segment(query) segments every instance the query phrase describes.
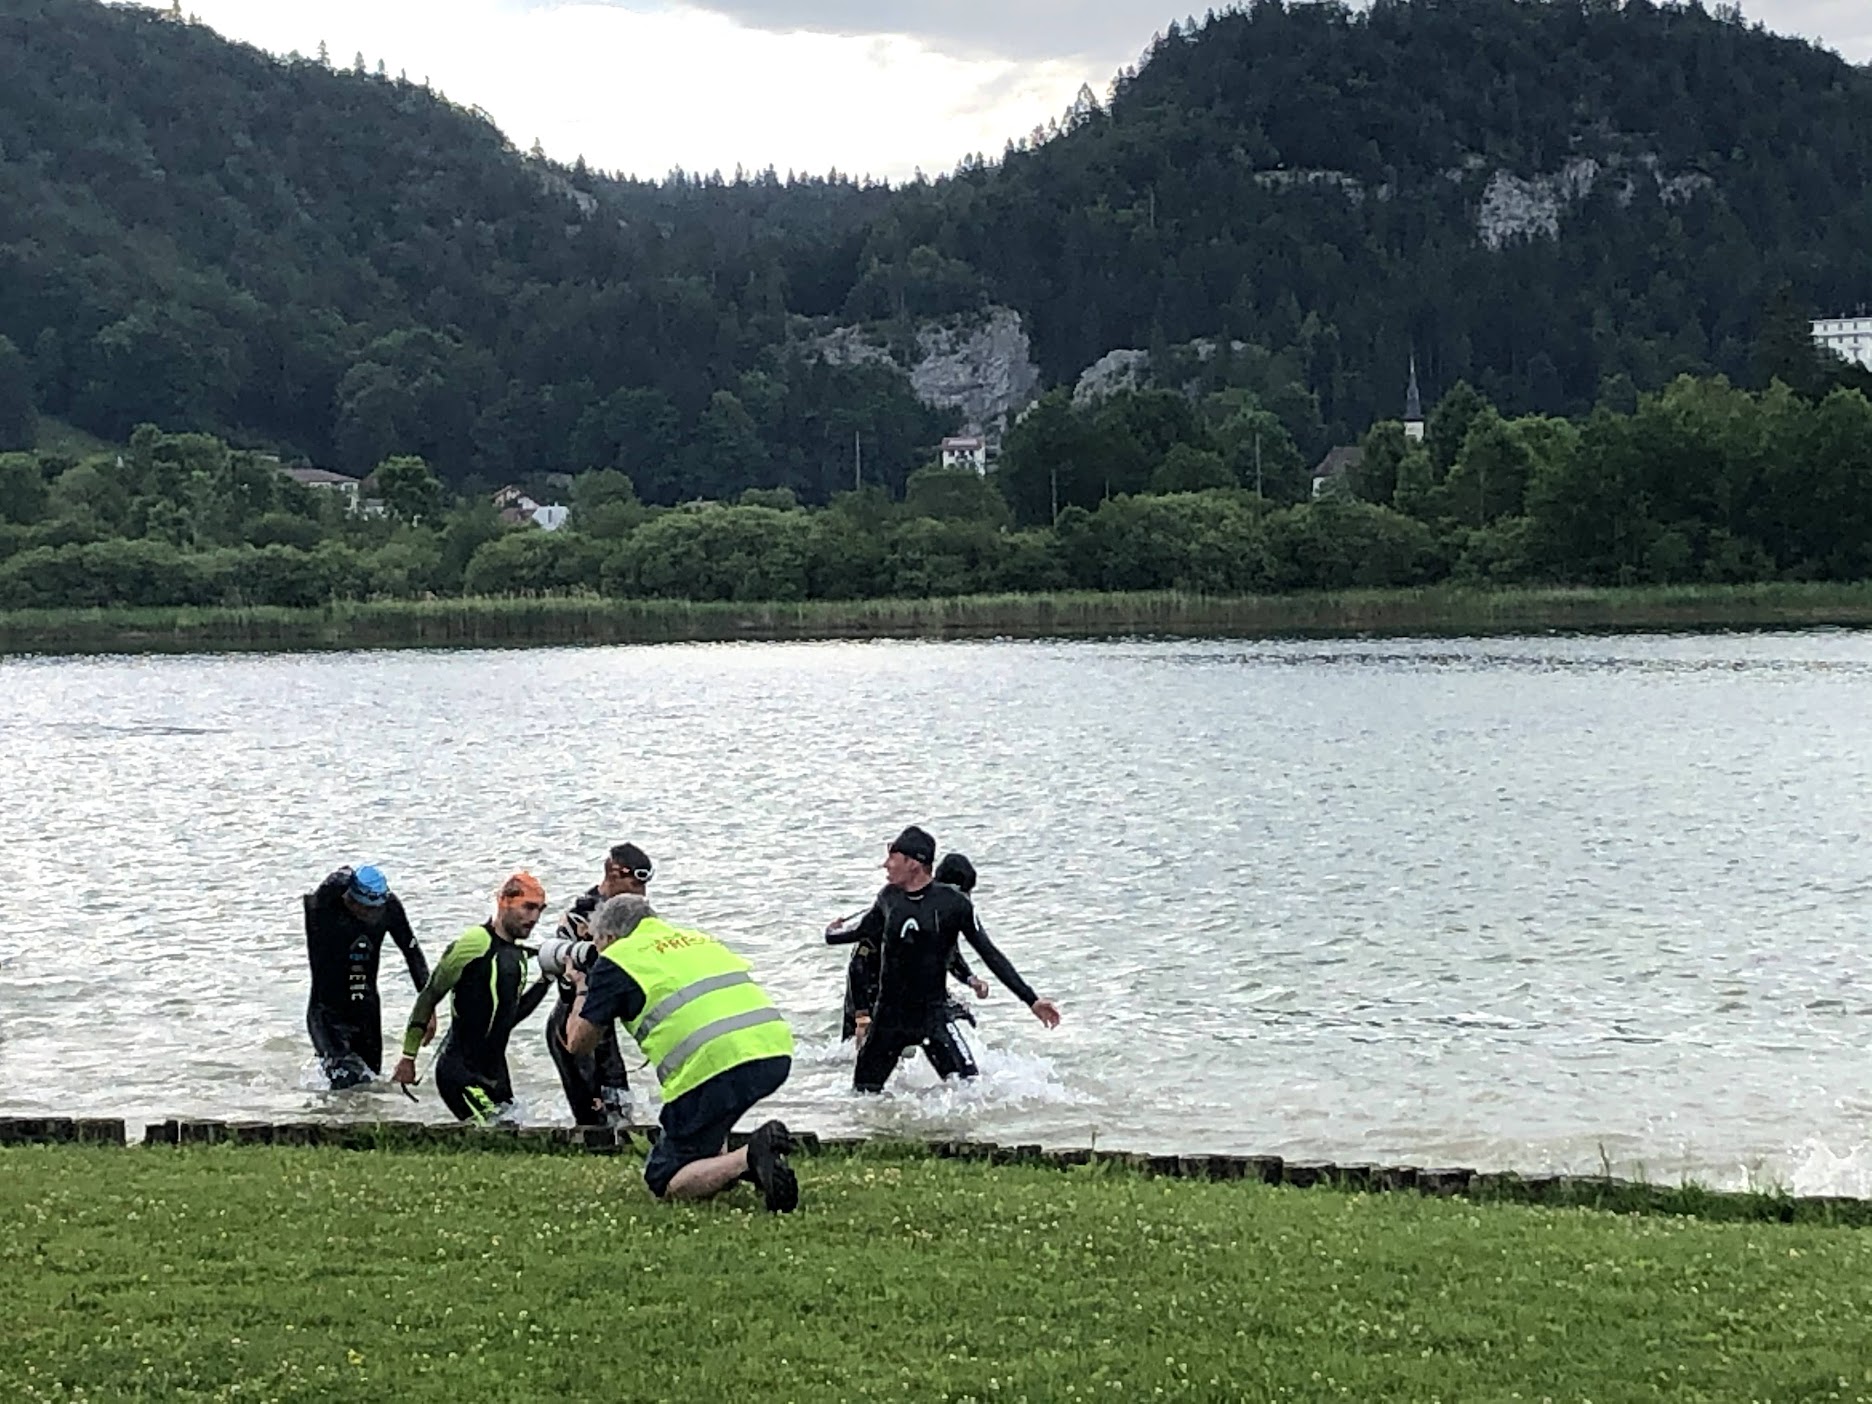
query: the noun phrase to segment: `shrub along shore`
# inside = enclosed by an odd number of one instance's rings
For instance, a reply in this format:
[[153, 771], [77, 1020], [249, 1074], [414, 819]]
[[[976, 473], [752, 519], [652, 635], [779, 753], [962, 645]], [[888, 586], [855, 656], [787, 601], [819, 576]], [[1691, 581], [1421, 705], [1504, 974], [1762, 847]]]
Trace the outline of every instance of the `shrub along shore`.
[[705, 1207], [653, 1204], [632, 1156], [494, 1154], [501, 1137], [460, 1137], [480, 1149], [356, 1153], [329, 1146], [184, 1146], [164, 1152], [65, 1144], [0, 1149], [0, 1394], [17, 1399], [234, 1398], [345, 1400], [553, 1397], [1004, 1400], [1077, 1398], [1866, 1398], [1872, 1391], [1862, 1327], [1872, 1303], [1872, 1235], [1849, 1228], [1640, 1214], [1142, 1175], [1124, 1165], [987, 1165], [879, 1147], [803, 1157], [801, 1213], [763, 1216], [744, 1192]]
[[1230, 597], [1165, 592], [1020, 594], [896, 600], [777, 602], [696, 602], [579, 596], [335, 603], [324, 607], [53, 609], [0, 612], [0, 653], [46, 653], [330, 650], [408, 647], [504, 647], [863, 638], [1318, 637], [1373, 635], [1459, 636], [1554, 631], [1655, 631], [1872, 625], [1872, 583], [1776, 583], [1730, 586], [1509, 589], [1434, 588]]

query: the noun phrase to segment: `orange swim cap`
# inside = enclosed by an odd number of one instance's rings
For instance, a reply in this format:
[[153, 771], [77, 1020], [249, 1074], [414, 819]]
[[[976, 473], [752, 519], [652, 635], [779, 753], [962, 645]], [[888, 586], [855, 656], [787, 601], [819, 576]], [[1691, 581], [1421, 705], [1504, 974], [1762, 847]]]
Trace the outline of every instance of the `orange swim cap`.
[[522, 870], [515, 873], [504, 882], [497, 894], [498, 907], [504, 908], [524, 902], [537, 904], [543, 909], [546, 902], [546, 894], [542, 884], [529, 872]]

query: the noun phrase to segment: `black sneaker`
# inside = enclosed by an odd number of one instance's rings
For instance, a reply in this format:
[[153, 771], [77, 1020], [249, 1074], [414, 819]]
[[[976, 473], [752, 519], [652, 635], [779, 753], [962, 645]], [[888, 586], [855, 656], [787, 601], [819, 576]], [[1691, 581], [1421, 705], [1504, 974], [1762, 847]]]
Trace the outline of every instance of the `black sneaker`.
[[772, 1212], [790, 1212], [797, 1207], [799, 1198], [797, 1178], [785, 1159], [794, 1147], [793, 1139], [784, 1124], [776, 1120], [762, 1124], [750, 1135], [747, 1145], [748, 1175], [761, 1194], [765, 1207]]

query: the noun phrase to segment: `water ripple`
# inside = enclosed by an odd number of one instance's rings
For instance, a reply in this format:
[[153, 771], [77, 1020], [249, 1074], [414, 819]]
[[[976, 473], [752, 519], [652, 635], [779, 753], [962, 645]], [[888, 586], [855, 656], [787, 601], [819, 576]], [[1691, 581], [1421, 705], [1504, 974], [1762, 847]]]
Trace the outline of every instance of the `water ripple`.
[[[1837, 1190], [1872, 1190], [1872, 1141], [1860, 1051], [1872, 1029], [1863, 803], [1871, 780], [1872, 642], [1854, 633], [1256, 643], [872, 643], [0, 661], [0, 722], [12, 784], [0, 827], [13, 878], [0, 887], [0, 1113], [334, 1117], [415, 1112], [385, 1087], [336, 1096], [321, 1089], [303, 1037], [304, 961], [296, 896], [337, 862], [370, 859], [387, 867], [433, 957], [522, 862], [562, 901], [589, 883], [604, 847], [630, 836], [657, 857], [659, 906], [728, 938], [754, 960], [802, 1039], [783, 1111], [827, 1131], [937, 1135], [1561, 1169], [1599, 1168]], [[1048, 1035], [1001, 990], [980, 1007], [983, 1080], [944, 1088], [916, 1061], [887, 1098], [856, 1101], [836, 1024], [843, 963], [816, 932], [875, 891], [884, 840], [913, 819], [977, 860], [984, 918], [1030, 980], [1067, 1007], [1068, 1023]], [[515, 1075], [536, 1120], [565, 1120], [537, 1021], [515, 1036]], [[393, 952], [382, 977], [393, 1027], [410, 990]]]

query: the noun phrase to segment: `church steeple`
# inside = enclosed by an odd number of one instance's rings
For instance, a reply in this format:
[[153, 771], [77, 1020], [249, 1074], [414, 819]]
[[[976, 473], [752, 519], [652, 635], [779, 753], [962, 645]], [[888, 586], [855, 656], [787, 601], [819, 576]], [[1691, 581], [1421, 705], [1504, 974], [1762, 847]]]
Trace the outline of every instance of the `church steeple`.
[[1425, 426], [1413, 351], [1410, 358], [1410, 369], [1404, 416], [1404, 427], [1407, 440], [1420, 441], [1424, 438]]

